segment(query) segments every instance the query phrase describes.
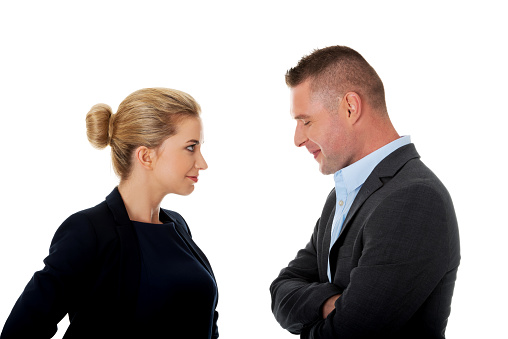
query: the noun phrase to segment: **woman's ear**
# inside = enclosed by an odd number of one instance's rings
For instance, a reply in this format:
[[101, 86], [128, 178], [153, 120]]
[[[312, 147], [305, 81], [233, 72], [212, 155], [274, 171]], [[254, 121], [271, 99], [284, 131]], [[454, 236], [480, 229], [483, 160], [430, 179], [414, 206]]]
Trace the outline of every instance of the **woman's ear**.
[[135, 160], [144, 168], [148, 170], [152, 170], [153, 168], [153, 163], [155, 159], [155, 151], [144, 146], [139, 146], [135, 151]]

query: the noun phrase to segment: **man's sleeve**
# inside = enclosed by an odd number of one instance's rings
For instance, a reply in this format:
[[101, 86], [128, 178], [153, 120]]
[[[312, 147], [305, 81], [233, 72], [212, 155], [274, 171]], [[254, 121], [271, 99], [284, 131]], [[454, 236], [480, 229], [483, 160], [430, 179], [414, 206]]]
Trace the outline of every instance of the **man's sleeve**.
[[362, 254], [357, 267], [351, 271], [349, 284], [335, 304], [336, 309], [326, 318], [305, 329], [302, 334], [302, 338], [351, 338], [385, 336], [400, 330], [422, 305], [448, 271], [456, 269], [450, 262], [450, 248], [458, 245], [455, 214], [451, 200], [433, 187], [425, 184], [416, 184], [391, 193], [374, 211], [364, 226], [360, 236], [363, 242]]
[[288, 266], [281, 271], [279, 275], [270, 286], [270, 290], [272, 299], [272, 311], [276, 319], [282, 327], [294, 334], [299, 334], [305, 326], [309, 326], [314, 323], [322, 319], [321, 311], [321, 307], [328, 298], [341, 292], [338, 287], [328, 282], [320, 283], [318, 271], [318, 260], [316, 250], [316, 243], [319, 221], [318, 221], [310, 241], [305, 248], [299, 251], [295, 259], [290, 262]]
[[18, 338], [50, 338], [57, 332], [57, 324], [69, 310], [69, 303], [73, 301], [72, 292], [83, 278], [83, 274], [94, 258], [96, 239], [95, 234], [86, 216], [78, 213], [68, 218], [59, 228], [54, 236], [49, 250], [49, 255], [44, 259], [45, 266], [42, 270], [35, 273], [14, 306], [5, 324], [1, 335], [1, 339]]

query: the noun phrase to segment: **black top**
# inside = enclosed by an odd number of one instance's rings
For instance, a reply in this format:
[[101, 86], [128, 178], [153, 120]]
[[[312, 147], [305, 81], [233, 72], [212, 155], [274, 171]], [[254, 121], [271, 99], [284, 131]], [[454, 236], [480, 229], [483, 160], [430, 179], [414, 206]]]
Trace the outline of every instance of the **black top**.
[[200, 262], [178, 233], [173, 222], [162, 224], [151, 224], [133, 221], [140, 247], [141, 257], [141, 274], [136, 316], [145, 333], [156, 333], [162, 337], [172, 333], [175, 327], [180, 328], [188, 338], [210, 338], [211, 334], [217, 290], [214, 279]]
[[[58, 322], [68, 313], [70, 323], [64, 335], [64, 339], [157, 338], [188, 338], [183, 334], [187, 329], [174, 320], [159, 317], [161, 325], [156, 324], [156, 319], [151, 318], [150, 322], [142, 332], [138, 333], [139, 320], [136, 316], [142, 275], [142, 257], [136, 229], [130, 220], [119, 191], [116, 187], [107, 197], [105, 201], [94, 207], [73, 214], [59, 227], [52, 240], [48, 255], [44, 260], [45, 267], [40, 271], [36, 272], [17, 301], [3, 328], [0, 339], [51, 338], [56, 333]], [[172, 222], [181, 239], [210, 276], [214, 277], [210, 264], [204, 254], [192, 239], [191, 233], [184, 219], [177, 212], [161, 209], [159, 213], [162, 222]], [[217, 325], [218, 312], [210, 309], [209, 305], [204, 307], [201, 300], [187, 316], [194, 318], [201, 312], [213, 312], [213, 318], [211, 338], [215, 339], [219, 337]], [[165, 330], [163, 335], [154, 332], [161, 328]], [[34, 217], [37, 222], [44, 222], [44, 219]], [[213, 308], [217, 307], [218, 293], [214, 303]], [[205, 326], [209, 326], [210, 320], [206, 318]], [[195, 320], [192, 326], [201, 326]], [[148, 330], [157, 335], [147, 334]]]

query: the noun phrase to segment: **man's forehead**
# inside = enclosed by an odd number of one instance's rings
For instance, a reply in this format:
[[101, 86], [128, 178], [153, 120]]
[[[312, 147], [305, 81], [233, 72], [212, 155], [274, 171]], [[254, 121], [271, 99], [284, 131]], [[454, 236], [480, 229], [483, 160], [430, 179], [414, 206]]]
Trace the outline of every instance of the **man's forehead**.
[[309, 117], [307, 111], [310, 99], [309, 82], [304, 82], [294, 87], [290, 88], [290, 116], [296, 120], [301, 120], [305, 119]]

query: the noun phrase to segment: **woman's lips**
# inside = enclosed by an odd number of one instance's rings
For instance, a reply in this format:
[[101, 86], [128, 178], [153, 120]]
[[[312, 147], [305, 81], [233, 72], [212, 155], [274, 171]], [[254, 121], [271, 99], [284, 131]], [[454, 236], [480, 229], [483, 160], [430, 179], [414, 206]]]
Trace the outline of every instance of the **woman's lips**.
[[198, 177], [196, 176], [188, 176], [186, 177], [193, 181], [197, 183], [198, 181]]

